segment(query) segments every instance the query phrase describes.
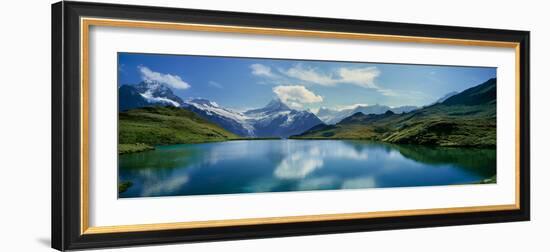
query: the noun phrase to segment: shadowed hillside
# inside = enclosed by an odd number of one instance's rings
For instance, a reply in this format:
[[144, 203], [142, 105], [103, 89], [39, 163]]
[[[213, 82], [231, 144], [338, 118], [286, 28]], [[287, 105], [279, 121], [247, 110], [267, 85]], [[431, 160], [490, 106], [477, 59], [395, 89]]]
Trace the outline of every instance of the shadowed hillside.
[[235, 135], [225, 130], [220, 127], [201, 118], [194, 113], [183, 108], [167, 107], [158, 107], [146, 107], [137, 109], [133, 109], [119, 113], [119, 130], [118, 134], [119, 148], [119, 153], [126, 153], [147, 150], [152, 148], [151, 145], [194, 143], [208, 142], [229, 140], [238, 137]]
[[443, 102], [407, 113], [401, 114], [395, 114], [390, 111], [380, 115], [356, 113], [334, 125], [318, 125], [300, 135], [291, 137], [297, 139], [365, 139], [396, 143], [448, 146], [496, 147], [496, 79], [491, 79], [483, 83], [450, 97]]

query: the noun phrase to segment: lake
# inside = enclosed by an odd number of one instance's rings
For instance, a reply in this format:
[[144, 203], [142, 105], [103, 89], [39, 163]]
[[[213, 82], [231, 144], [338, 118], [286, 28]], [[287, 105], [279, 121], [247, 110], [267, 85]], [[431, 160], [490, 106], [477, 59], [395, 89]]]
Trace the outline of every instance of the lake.
[[159, 146], [153, 151], [119, 155], [119, 182], [131, 181], [132, 185], [118, 196], [122, 198], [157, 196], [198, 195], [267, 192], [373, 188], [449, 185], [476, 183], [496, 175], [496, 149], [488, 149], [433, 147], [389, 144], [365, 141], [331, 140], [242, 140], [223, 142]]

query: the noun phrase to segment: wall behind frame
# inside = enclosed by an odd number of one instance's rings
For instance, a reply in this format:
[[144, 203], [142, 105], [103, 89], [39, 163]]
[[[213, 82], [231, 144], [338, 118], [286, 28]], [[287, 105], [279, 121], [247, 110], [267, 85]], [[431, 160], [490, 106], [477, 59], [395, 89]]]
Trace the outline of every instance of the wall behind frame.
[[[550, 139], [550, 122], [547, 111], [550, 106], [550, 76], [546, 75], [550, 50], [550, 26], [546, 25], [547, 15], [544, 1], [473, 1], [447, 2], [431, 0], [404, 1], [304, 1], [282, 0], [275, 1], [151, 0], [110, 0], [114, 3], [147, 4], [174, 7], [311, 16], [436, 24], [508, 29], [531, 30], [531, 65], [532, 193], [532, 221], [528, 222], [389, 231], [238, 241], [124, 248], [113, 251], [226, 251], [230, 252], [265, 251], [360, 251], [367, 249], [374, 251], [517, 251], [521, 250], [542, 251], [548, 247], [545, 232], [550, 223], [550, 205], [547, 195], [550, 190], [550, 171], [547, 164], [546, 144]], [[13, 1], [1, 9], [0, 17], [2, 25], [2, 45], [0, 49], [2, 73], [0, 107], [1, 112], [0, 135], [0, 166], [3, 173], [0, 177], [0, 190], [2, 194], [2, 207], [0, 218], [2, 237], [6, 237], [0, 245], [1, 251], [53, 251], [49, 248], [50, 232], [50, 32], [50, 1], [42, 0]]]

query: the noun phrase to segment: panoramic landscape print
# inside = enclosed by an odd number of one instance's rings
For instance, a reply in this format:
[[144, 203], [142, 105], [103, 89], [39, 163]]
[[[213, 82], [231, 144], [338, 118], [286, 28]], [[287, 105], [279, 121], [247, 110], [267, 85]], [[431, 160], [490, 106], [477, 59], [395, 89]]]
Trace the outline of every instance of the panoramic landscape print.
[[129, 53], [118, 53], [118, 198], [325, 190], [490, 184], [496, 183], [496, 68], [302, 60]]

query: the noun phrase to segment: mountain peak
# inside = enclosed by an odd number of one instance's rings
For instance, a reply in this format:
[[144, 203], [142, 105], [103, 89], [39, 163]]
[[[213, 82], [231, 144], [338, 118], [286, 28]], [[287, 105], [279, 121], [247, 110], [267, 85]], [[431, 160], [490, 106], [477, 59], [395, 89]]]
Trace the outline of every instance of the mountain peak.
[[215, 102], [213, 102], [207, 99], [203, 98], [192, 98], [186, 101], [189, 103], [192, 103], [205, 106], [218, 107], [220, 106]]
[[140, 93], [148, 93], [158, 97], [169, 97], [174, 96], [173, 92], [172, 91], [169, 87], [162, 83], [157, 81], [147, 80], [145, 80], [135, 85], [135, 87], [139, 92]]
[[140, 95], [146, 99], [149, 103], [153, 104], [168, 105], [172, 106], [179, 107], [184, 103], [177, 95], [175, 95], [169, 87], [162, 83], [157, 81], [148, 80], [144, 80], [134, 86], [134, 87]]
[[143, 81], [137, 84], [136, 87], [139, 90], [153, 90], [157, 92], [161, 92], [172, 91], [166, 85], [160, 82], [151, 80], [143, 80]]
[[267, 105], [262, 108], [250, 110], [246, 111], [245, 114], [250, 114], [248, 115], [255, 114], [259, 114], [264, 113], [262, 114], [267, 114], [275, 112], [288, 111], [294, 111], [294, 110], [287, 106], [284, 102], [277, 98], [272, 99]]
[[263, 108], [271, 111], [276, 110], [280, 111], [287, 110], [291, 110], [283, 101], [278, 98], [275, 98], [269, 102], [269, 103]]

